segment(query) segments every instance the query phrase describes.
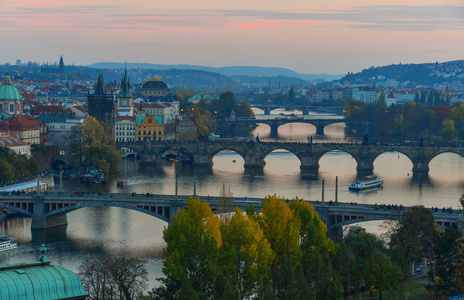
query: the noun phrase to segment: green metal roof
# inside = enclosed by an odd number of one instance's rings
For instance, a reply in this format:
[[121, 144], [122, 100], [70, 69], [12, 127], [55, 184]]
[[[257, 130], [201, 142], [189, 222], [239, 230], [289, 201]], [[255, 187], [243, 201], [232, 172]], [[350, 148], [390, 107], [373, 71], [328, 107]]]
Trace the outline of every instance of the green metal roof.
[[48, 263], [37, 262], [7, 266], [0, 266], [0, 300], [31, 299], [73, 299], [89, 295], [82, 289], [82, 284], [78, 276], [74, 273], [66, 269], [57, 266], [53, 266]]
[[7, 83], [0, 85], [0, 100], [22, 100], [22, 97], [20, 93], [17, 88], [14, 85]]

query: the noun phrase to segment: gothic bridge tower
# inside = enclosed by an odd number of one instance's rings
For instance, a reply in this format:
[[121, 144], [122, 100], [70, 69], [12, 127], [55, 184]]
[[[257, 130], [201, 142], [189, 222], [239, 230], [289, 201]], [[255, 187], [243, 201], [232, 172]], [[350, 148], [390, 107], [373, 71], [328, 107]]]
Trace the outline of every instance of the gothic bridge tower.
[[107, 93], [106, 88], [105, 82], [102, 74], [100, 74], [98, 80], [97, 84], [95, 88], [95, 92], [92, 94], [89, 93], [87, 97], [88, 101], [89, 110], [89, 114], [99, 121], [107, 124], [111, 124], [113, 117], [114, 99], [113, 94]]

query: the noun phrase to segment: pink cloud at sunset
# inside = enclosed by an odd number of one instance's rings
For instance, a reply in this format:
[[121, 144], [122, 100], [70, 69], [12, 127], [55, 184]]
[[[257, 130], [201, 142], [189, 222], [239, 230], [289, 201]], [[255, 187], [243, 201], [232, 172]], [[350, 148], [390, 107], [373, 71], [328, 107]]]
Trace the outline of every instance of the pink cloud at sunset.
[[240, 23], [233, 25], [236, 27], [248, 30], [251, 30], [259, 28], [274, 27], [279, 26], [277, 27], [288, 26], [313, 26], [317, 24], [315, 22], [303, 20], [299, 21], [276, 20], [270, 20], [268, 21], [257, 22], [251, 23]]
[[[288, 0], [282, 10], [282, 1], [273, 0], [237, 1], [220, 0], [214, 1], [192, 0], [165, 1], [151, 0], [116, 1], [90, 0], [16, 0], [7, 2], [0, 2], [0, 25], [5, 29], [0, 37], [0, 49], [4, 62], [19, 59], [35, 61], [52, 60], [62, 54], [72, 63], [87, 64], [102, 61], [126, 61], [168, 64], [199, 64], [213, 66], [238, 65], [253, 65], [287, 67], [303, 73], [343, 73], [371, 66], [403, 62], [430, 62], [462, 59], [464, 19], [464, 0], [407, 0], [379, 0], [374, 2], [366, 0], [340, 1], [315, 0], [311, 1]], [[8, 47], [12, 44], [16, 45], [13, 50]]]

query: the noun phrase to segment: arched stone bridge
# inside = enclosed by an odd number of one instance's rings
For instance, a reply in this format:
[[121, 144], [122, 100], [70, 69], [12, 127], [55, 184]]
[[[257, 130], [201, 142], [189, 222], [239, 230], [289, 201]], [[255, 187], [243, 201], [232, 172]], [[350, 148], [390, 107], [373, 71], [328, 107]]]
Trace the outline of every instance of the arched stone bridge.
[[321, 118], [308, 118], [298, 117], [281, 117], [266, 119], [242, 118], [238, 118], [233, 121], [231, 120], [216, 120], [217, 123], [224, 123], [230, 126], [234, 126], [236, 124], [267, 124], [270, 128], [270, 137], [278, 137], [278, 128], [282, 125], [290, 123], [301, 123], [310, 124], [316, 127], [316, 135], [324, 135], [324, 128], [329, 125], [339, 123], [345, 123], [345, 118], [341, 117]]
[[[141, 195], [133, 196], [129, 194], [91, 195], [55, 194], [29, 196], [21, 195], [0, 195], [0, 207], [9, 209], [32, 218], [31, 229], [43, 229], [67, 225], [67, 213], [86, 207], [103, 206], [118, 207], [138, 211], [160, 219], [169, 223], [179, 208], [185, 207], [189, 196], [161, 195]], [[355, 205], [347, 203], [333, 202], [309, 201], [315, 208], [321, 219], [328, 227], [330, 236], [334, 237], [340, 234], [340, 229], [346, 225], [376, 220], [398, 220], [404, 212], [409, 211], [409, 207], [396, 208], [392, 207], [382, 207], [367, 204]], [[458, 227], [462, 222], [464, 213], [460, 210], [440, 210], [432, 212], [438, 225]], [[257, 211], [261, 209], [262, 199], [237, 197], [233, 201], [233, 207], [240, 207], [244, 212], [251, 203]], [[220, 197], [200, 196], [201, 200], [209, 203], [214, 212], [217, 207]]]
[[449, 152], [464, 156], [464, 147], [440, 146], [398, 145], [392, 145], [333, 143], [289, 143], [263, 142], [259, 143], [251, 142], [233, 142], [223, 141], [217, 142], [213, 141], [203, 142], [158, 142], [147, 141], [131, 143], [117, 143], [118, 147], [124, 147], [129, 148], [140, 155], [142, 163], [153, 164], [162, 164], [162, 155], [168, 151], [180, 151], [190, 155], [193, 159], [194, 166], [212, 166], [214, 156], [221, 151], [230, 150], [239, 154], [245, 161], [244, 168], [264, 168], [266, 156], [275, 150], [280, 149], [286, 150], [294, 154], [300, 161], [300, 168], [303, 174], [312, 174], [319, 169], [319, 161], [323, 155], [331, 151], [342, 151], [351, 155], [355, 160], [357, 164], [356, 170], [364, 174], [372, 174], [374, 167], [374, 160], [383, 153], [392, 152], [400, 152], [410, 159], [413, 165], [412, 172], [429, 172], [429, 162], [435, 157], [440, 154]]

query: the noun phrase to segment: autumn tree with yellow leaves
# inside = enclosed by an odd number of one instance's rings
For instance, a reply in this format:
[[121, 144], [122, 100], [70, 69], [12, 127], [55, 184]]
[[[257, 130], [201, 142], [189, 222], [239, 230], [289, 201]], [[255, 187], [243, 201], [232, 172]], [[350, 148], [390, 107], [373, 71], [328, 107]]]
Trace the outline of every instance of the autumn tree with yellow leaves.
[[[338, 299], [341, 294], [341, 287], [338, 283], [331, 264], [338, 249], [337, 245], [326, 236], [327, 228], [311, 204], [297, 198], [288, 204], [283, 198], [274, 195], [264, 198], [260, 213], [249, 207], [246, 213], [235, 207], [235, 213], [221, 220], [211, 210], [208, 203], [192, 198], [188, 200], [186, 209], [179, 209], [170, 226], [164, 230], [164, 238], [167, 244], [163, 272], [166, 276], [161, 279], [163, 285], [149, 294], [155, 299], [250, 299], [254, 297], [262, 299]], [[313, 276], [314, 272], [319, 275], [318, 279]]]

